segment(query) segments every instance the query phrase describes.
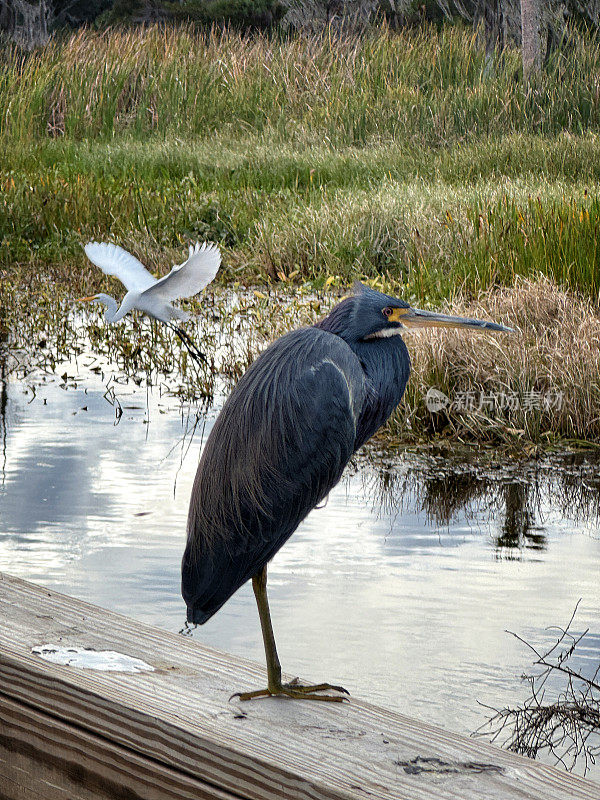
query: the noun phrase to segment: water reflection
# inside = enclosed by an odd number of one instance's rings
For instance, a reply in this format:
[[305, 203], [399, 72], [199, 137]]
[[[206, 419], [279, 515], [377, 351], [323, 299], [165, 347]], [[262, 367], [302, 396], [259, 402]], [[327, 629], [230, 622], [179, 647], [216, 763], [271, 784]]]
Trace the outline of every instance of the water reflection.
[[464, 452], [461, 456], [412, 455], [408, 457], [408, 470], [399, 469], [398, 456], [391, 460], [372, 450], [367, 458], [361, 460], [364, 493], [372, 496], [372, 506], [391, 516], [401, 513], [412, 507], [418, 507], [428, 525], [442, 528], [451, 526], [463, 517], [473, 521], [486, 515], [496, 530], [494, 541], [497, 557], [519, 559], [523, 550], [542, 551], [547, 548], [547, 536], [544, 522], [548, 508], [565, 519], [596, 529], [600, 518], [600, 482], [598, 478], [599, 457], [595, 454], [562, 453], [532, 461], [512, 459], [513, 463], [491, 462], [489, 454], [478, 459]]
[[2, 341], [2, 329], [0, 324], [0, 433], [2, 454], [1, 458], [2, 486], [4, 485], [7, 453], [7, 423], [6, 416], [7, 412], [8, 396], [6, 362], [6, 355], [4, 345], [4, 341]]
[[546, 538], [543, 527], [535, 524], [534, 500], [532, 498], [535, 486], [518, 482], [512, 482], [503, 486], [505, 513], [501, 533], [497, 539], [497, 547], [499, 551], [517, 549], [524, 547], [535, 550], [544, 550], [546, 546]]

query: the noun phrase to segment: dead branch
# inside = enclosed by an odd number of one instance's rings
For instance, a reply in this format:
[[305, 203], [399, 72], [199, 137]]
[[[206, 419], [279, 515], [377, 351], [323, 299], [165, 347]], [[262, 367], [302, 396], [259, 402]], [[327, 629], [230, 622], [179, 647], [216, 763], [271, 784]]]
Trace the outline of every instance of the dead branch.
[[[521, 706], [496, 709], [485, 706], [494, 713], [474, 734], [484, 736], [510, 750], [535, 759], [544, 752], [569, 771], [581, 765], [585, 775], [600, 753], [600, 663], [590, 677], [573, 668], [569, 662], [589, 631], [576, 634], [571, 630], [580, 601], [579, 600], [566, 628], [557, 627], [558, 633], [556, 641], [545, 651], [540, 650], [515, 633], [509, 632], [534, 654], [536, 671], [522, 676], [529, 685], [530, 695]], [[549, 682], [557, 674], [566, 677], [566, 686], [553, 697]]]

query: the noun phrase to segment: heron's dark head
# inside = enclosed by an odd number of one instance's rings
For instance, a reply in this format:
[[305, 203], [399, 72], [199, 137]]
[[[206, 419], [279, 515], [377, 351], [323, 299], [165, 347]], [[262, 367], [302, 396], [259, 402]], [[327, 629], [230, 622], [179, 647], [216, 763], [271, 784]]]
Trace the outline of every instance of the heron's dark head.
[[496, 331], [510, 331], [511, 329], [499, 324], [482, 320], [452, 316], [415, 308], [405, 301], [377, 291], [358, 282], [354, 288], [354, 294], [337, 305], [326, 319], [321, 321], [317, 326], [337, 334], [349, 342], [368, 341], [385, 338], [400, 334], [407, 329], [427, 327], [466, 328]]

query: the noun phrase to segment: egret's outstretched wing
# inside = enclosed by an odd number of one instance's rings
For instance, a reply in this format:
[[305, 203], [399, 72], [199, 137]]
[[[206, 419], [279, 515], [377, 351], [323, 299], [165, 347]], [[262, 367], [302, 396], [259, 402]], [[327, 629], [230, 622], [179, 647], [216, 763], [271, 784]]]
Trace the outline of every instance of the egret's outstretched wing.
[[206, 243], [201, 245], [197, 242], [195, 246], [190, 246], [188, 259], [180, 265], [174, 266], [169, 274], [159, 280], [144, 293], [144, 298], [159, 297], [165, 301], [172, 301], [182, 298], [192, 297], [199, 292], [215, 278], [221, 262], [221, 256], [217, 245]]
[[116, 276], [124, 285], [128, 291], [142, 292], [156, 283], [156, 279], [152, 276], [140, 261], [121, 247], [113, 244], [94, 242], [89, 242], [84, 249], [86, 254], [90, 261], [97, 266], [106, 274]]

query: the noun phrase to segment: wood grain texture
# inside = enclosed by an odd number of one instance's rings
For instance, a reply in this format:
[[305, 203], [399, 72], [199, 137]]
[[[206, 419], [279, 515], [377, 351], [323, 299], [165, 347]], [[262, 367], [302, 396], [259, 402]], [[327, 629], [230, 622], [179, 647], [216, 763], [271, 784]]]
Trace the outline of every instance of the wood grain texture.
[[[227, 700], [233, 691], [255, 688], [265, 682], [264, 670], [251, 662], [210, 649], [189, 638], [165, 632], [0, 573], [0, 711], [10, 702], [63, 724], [72, 730], [101, 739], [122, 751], [227, 793], [248, 800], [322, 800], [360, 798], [380, 800], [481, 800], [513, 800], [600, 800], [600, 786], [488, 745], [352, 699], [350, 703], [331, 705], [271, 698], [242, 705]], [[50, 664], [31, 653], [32, 646], [49, 642], [120, 651], [151, 663], [157, 671], [137, 674], [94, 672]]]
[[44, 800], [130, 800], [141, 798], [148, 800], [239, 800], [239, 797], [205, 784], [167, 766], [145, 758], [93, 734], [61, 722], [28, 706], [3, 697], [0, 703], [0, 797], [5, 781], [9, 787], [5, 794], [14, 800], [27, 797], [38, 797]]

